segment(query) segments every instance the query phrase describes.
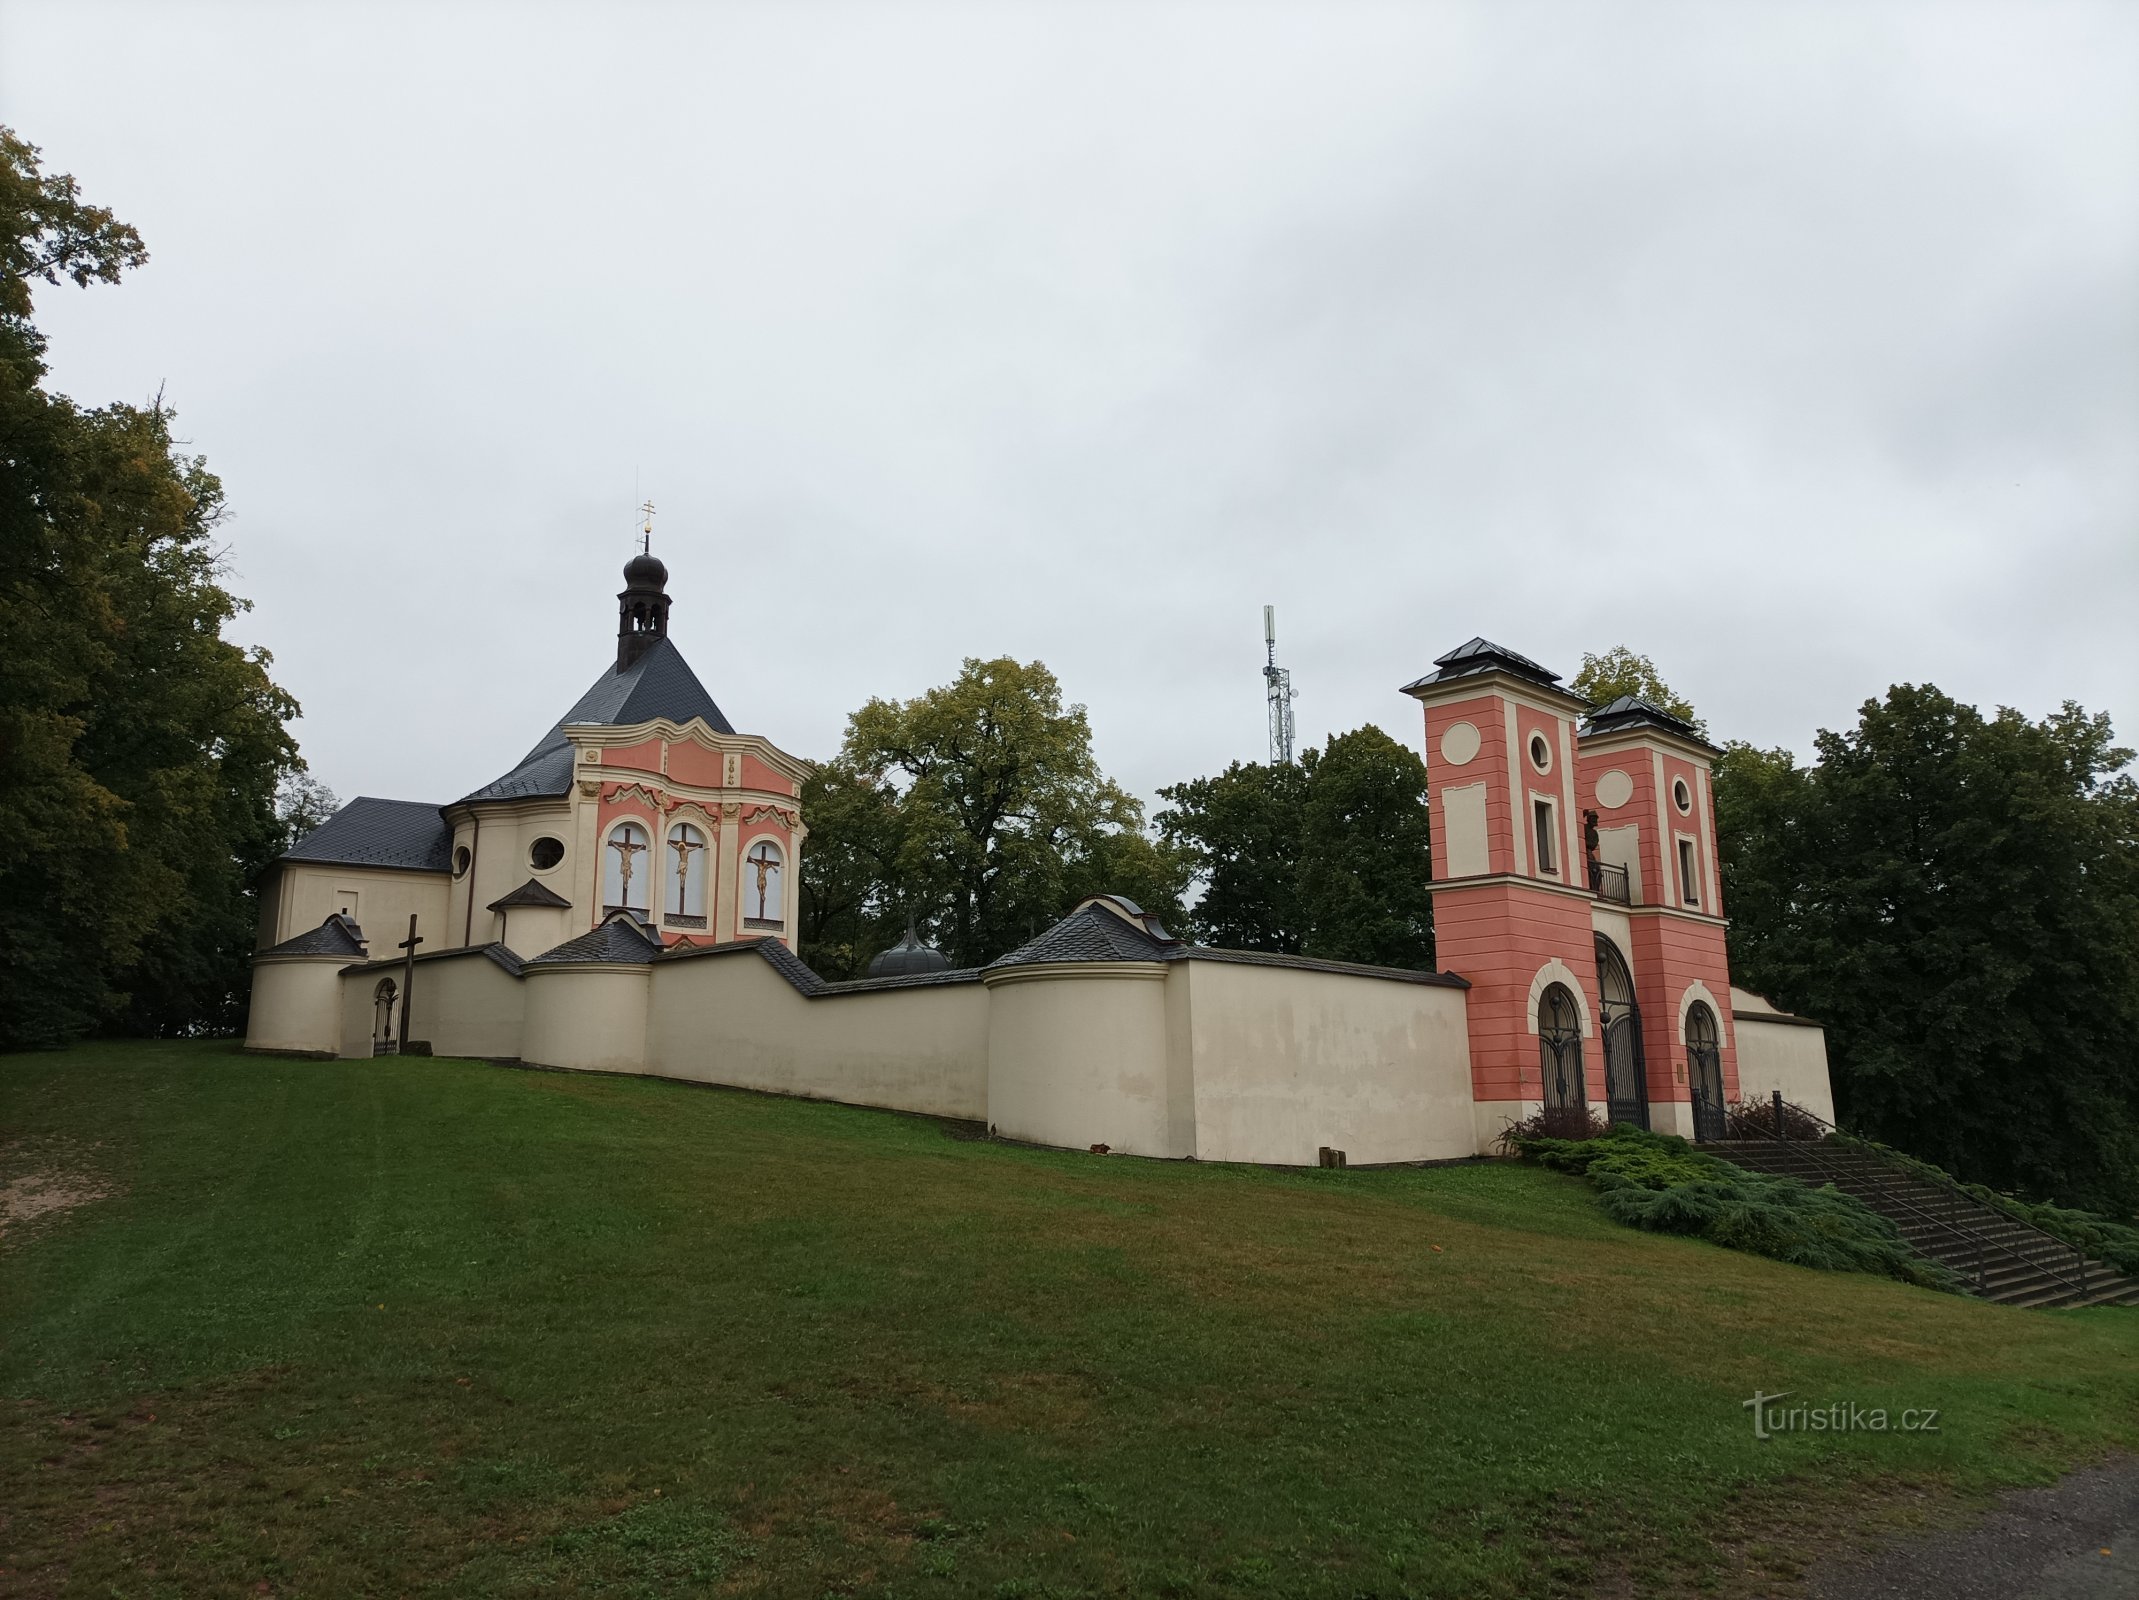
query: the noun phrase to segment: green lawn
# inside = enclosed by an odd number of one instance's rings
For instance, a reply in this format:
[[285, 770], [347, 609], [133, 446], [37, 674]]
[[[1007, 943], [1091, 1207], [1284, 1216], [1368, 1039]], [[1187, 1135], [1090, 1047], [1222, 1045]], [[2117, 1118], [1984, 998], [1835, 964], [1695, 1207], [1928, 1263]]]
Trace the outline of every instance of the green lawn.
[[[105, 1194], [0, 1235], [0, 1592], [34, 1594], [666, 1593], [973, 1595], [1532, 1594], [1611, 1584], [1751, 1591], [1816, 1544], [1819, 1523], [1858, 1528], [1911, 1484], [1964, 1495], [2139, 1443], [2139, 1319], [2129, 1312], [2031, 1313], [1786, 1266], [1608, 1225], [1580, 1181], [1496, 1163], [1428, 1170], [1285, 1173], [1047, 1152], [957, 1138], [928, 1120], [651, 1081], [533, 1073], [449, 1060], [328, 1063], [246, 1059], [225, 1045], [134, 1045], [0, 1059], [0, 1181], [41, 1172]], [[1741, 1401], [1756, 1389], [1943, 1411], [1941, 1432], [1753, 1438]]]

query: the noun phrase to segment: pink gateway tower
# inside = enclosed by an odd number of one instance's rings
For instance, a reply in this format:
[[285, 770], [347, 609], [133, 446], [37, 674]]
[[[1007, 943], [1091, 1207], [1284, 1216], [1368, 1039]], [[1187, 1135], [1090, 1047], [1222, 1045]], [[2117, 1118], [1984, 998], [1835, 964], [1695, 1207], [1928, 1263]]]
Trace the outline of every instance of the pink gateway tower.
[[1718, 888], [1709, 745], [1684, 721], [1641, 699], [1626, 697], [1599, 708], [1560, 686], [1559, 675], [1507, 648], [1477, 637], [1437, 659], [1436, 671], [1404, 688], [1424, 706], [1431, 817], [1437, 963], [1469, 981], [1469, 1037], [1479, 1142], [1541, 1107], [1593, 1106], [1614, 1120], [1693, 1137], [1720, 1137], [1724, 1105], [1738, 1096], [1724, 921]]

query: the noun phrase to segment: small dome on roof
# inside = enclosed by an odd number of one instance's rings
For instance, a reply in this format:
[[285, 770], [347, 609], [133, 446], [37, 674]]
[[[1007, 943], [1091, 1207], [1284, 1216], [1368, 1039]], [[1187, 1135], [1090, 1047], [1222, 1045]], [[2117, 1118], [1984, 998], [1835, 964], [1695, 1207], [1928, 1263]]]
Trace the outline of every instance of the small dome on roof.
[[628, 562], [622, 571], [628, 587], [661, 589], [665, 588], [668, 572], [663, 562], [648, 552], [643, 551]]
[[923, 943], [910, 923], [907, 933], [901, 941], [874, 958], [868, 966], [868, 976], [873, 978], [902, 976], [943, 971], [949, 969], [949, 962], [942, 952]]

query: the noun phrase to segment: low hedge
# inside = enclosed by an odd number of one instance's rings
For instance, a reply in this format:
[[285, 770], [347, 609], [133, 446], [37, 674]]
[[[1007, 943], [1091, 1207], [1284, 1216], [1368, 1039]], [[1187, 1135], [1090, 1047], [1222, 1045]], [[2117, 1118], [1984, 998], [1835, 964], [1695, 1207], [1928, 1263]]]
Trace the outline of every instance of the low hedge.
[[1943, 1291], [1962, 1292], [1962, 1281], [1946, 1268], [1913, 1253], [1891, 1221], [1829, 1185], [1815, 1189], [1796, 1180], [1751, 1172], [1696, 1149], [1684, 1139], [1620, 1125], [1593, 1139], [1563, 1139], [1512, 1130], [1506, 1142], [1513, 1151], [1550, 1168], [1586, 1176], [1597, 1191], [1601, 1208], [1616, 1221], [1650, 1231], [1687, 1235], [1797, 1265], [1825, 1270], [1868, 1272]]

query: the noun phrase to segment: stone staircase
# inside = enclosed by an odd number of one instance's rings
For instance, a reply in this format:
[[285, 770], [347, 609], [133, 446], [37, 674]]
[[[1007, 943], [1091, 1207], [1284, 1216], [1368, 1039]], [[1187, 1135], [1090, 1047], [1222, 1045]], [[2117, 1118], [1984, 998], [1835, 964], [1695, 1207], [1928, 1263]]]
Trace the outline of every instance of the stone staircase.
[[2108, 1304], [2139, 1306], [2139, 1282], [2084, 1256], [2072, 1246], [1948, 1186], [1910, 1173], [1877, 1154], [1806, 1141], [1740, 1139], [1704, 1145], [1703, 1149], [1748, 1170], [1797, 1179], [1814, 1186], [1830, 1183], [1893, 1221], [1913, 1250], [1957, 1272], [1979, 1298], [2026, 1308], [2058, 1308]]

